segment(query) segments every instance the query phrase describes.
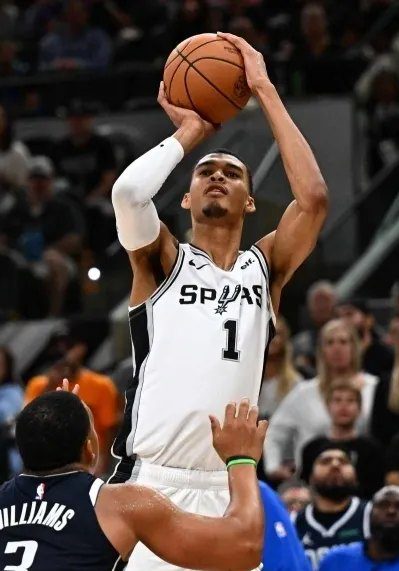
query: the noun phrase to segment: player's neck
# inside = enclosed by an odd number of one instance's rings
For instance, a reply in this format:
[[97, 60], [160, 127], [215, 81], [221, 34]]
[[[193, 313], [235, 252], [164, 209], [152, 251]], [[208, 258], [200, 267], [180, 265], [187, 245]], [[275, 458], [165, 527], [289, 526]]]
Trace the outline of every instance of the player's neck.
[[356, 430], [354, 426], [346, 426], [348, 427], [333, 425], [330, 431], [330, 438], [334, 440], [348, 440], [356, 438], [357, 436]]
[[49, 476], [63, 474], [71, 472], [80, 471], [84, 471], [88, 472], [89, 471], [88, 467], [80, 463], [72, 463], [56, 469], [52, 470], [36, 471], [24, 469], [23, 473], [27, 475], [40, 476]]
[[229, 270], [234, 264], [238, 256], [241, 238], [241, 227], [237, 228], [223, 227], [214, 225], [196, 224], [193, 230], [192, 244], [205, 251], [212, 259], [215, 264], [222, 269]]

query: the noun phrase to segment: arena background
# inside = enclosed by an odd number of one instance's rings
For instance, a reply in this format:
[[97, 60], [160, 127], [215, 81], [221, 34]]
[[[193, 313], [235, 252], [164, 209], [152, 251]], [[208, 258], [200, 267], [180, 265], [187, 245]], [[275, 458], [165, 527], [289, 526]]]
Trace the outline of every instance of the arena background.
[[[84, 343], [84, 363], [92, 369], [113, 377], [120, 391], [131, 371], [127, 311], [131, 274], [127, 257], [117, 241], [110, 199], [112, 184], [94, 206], [86, 198], [92, 189], [85, 186], [78, 196], [73, 185], [79, 177], [79, 156], [74, 155], [76, 173], [70, 174], [59, 155], [72, 118], [93, 117], [95, 131], [110, 143], [112, 158], [105, 172], [114, 180], [128, 163], [174, 131], [169, 120], [155, 102], [163, 65], [170, 50], [181, 40], [193, 34], [223, 30], [241, 35], [263, 53], [269, 73], [291, 114], [311, 144], [329, 188], [330, 212], [320, 239], [310, 259], [300, 268], [283, 294], [281, 309], [294, 334], [310, 325], [305, 306], [307, 288], [317, 280], [331, 280], [340, 299], [356, 296], [367, 300], [379, 326], [384, 329], [398, 306], [399, 172], [399, 2], [386, 0], [307, 1], [295, 0], [190, 0], [102, 1], [94, 0], [5, 0], [0, 3], [0, 102], [2, 114], [0, 161], [0, 345], [8, 347], [15, 359], [15, 379], [23, 387], [32, 376], [46, 372], [76, 341]], [[291, 196], [276, 146], [256, 101], [251, 99], [246, 108], [204, 145], [193, 152], [176, 168], [155, 200], [160, 215], [180, 241], [187, 241], [190, 222], [187, 213], [180, 209], [180, 198], [188, 187], [192, 165], [197, 157], [214, 147], [227, 147], [243, 156], [253, 171], [257, 211], [245, 224], [244, 247], [275, 227]], [[25, 201], [31, 173], [36, 168], [41, 177], [51, 174], [53, 195], [71, 203], [81, 221], [77, 246], [67, 255], [70, 271], [60, 309], [52, 312], [48, 301], [52, 286], [45, 256], [46, 248], [57, 245], [35, 242], [40, 226], [36, 224], [34, 233], [25, 225], [17, 207]], [[75, 30], [87, 39], [68, 53], [68, 30]], [[82, 160], [81, 170], [92, 168], [99, 181], [105, 168], [94, 153], [91, 168]], [[14, 180], [9, 167], [14, 148], [22, 178]], [[13, 123], [13, 136], [7, 144], [4, 125]]]

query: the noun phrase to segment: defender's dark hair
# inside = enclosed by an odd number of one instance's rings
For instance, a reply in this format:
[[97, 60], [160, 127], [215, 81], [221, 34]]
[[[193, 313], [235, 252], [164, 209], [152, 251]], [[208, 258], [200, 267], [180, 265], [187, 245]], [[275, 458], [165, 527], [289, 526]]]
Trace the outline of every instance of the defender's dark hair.
[[236, 158], [241, 161], [244, 165], [246, 169], [248, 177], [249, 185], [249, 192], [250, 196], [253, 196], [253, 182], [252, 173], [250, 169], [240, 155], [226, 148], [219, 148], [212, 150], [207, 153], [208, 154], [225, 154], [230, 155]]
[[62, 391], [55, 391], [44, 394], [35, 399], [23, 409], [17, 419], [16, 426], [16, 440], [25, 468], [31, 471], [42, 472], [56, 469], [80, 461], [83, 444], [89, 435], [90, 427], [90, 420], [87, 411], [79, 398], [74, 394]]

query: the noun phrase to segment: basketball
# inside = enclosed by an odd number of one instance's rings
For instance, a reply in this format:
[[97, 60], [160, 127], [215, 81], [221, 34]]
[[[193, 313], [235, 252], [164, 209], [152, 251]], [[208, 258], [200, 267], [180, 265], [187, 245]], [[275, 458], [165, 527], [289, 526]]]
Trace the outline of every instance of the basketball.
[[165, 65], [163, 79], [168, 100], [174, 105], [196, 111], [202, 118], [214, 124], [223, 123], [235, 116], [246, 104], [250, 96], [250, 92], [246, 80], [243, 58], [239, 50], [230, 43], [211, 33], [206, 33], [190, 37], [179, 44], [168, 57]]

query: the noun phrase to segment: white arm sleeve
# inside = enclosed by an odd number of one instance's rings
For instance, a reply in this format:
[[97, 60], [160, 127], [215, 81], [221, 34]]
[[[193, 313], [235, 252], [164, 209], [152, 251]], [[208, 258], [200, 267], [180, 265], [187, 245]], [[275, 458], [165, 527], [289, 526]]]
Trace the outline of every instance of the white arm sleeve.
[[115, 213], [119, 241], [126, 250], [133, 251], [150, 244], [156, 240], [160, 231], [160, 221], [152, 198], [159, 190], [172, 171], [182, 159], [184, 155], [183, 147], [175, 137], [169, 137], [129, 165], [117, 179], [112, 190], [112, 201]]

